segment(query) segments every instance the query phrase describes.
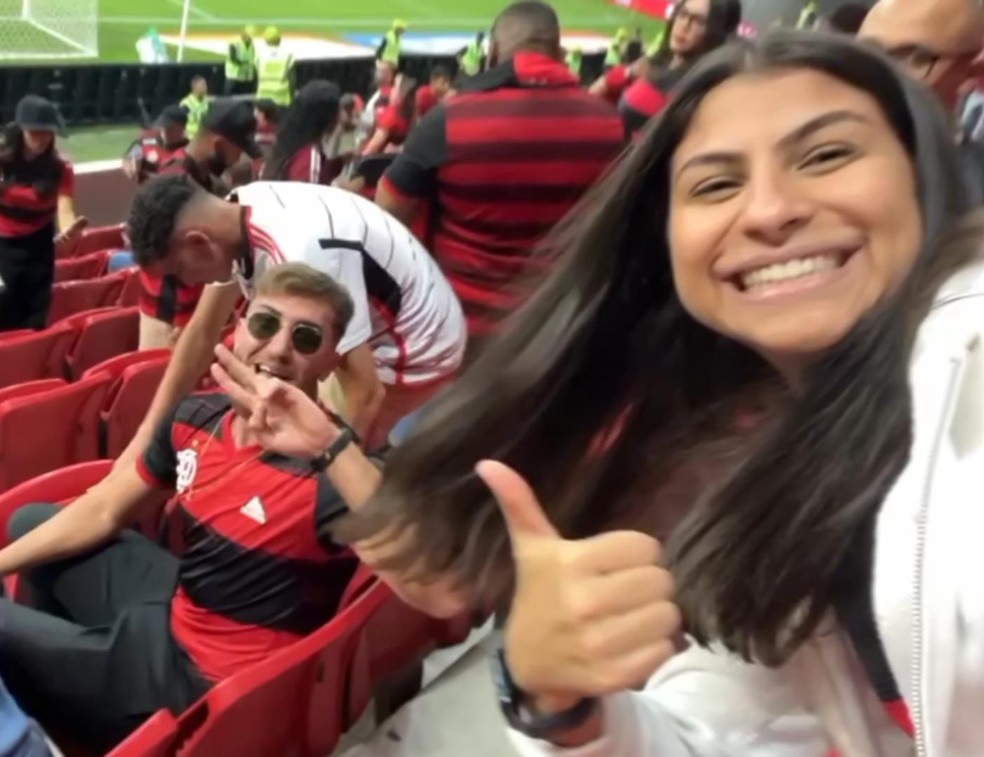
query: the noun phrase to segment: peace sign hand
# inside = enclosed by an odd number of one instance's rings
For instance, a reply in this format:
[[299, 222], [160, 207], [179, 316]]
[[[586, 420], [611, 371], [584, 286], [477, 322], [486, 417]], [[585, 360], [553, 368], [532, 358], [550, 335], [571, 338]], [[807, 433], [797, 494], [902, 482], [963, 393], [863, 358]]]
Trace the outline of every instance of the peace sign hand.
[[248, 419], [248, 426], [260, 445], [270, 451], [292, 457], [315, 458], [322, 454], [340, 434], [340, 430], [319, 404], [297, 387], [274, 377], [256, 373], [220, 343], [214, 350], [218, 362], [212, 365], [211, 374], [216, 382]]

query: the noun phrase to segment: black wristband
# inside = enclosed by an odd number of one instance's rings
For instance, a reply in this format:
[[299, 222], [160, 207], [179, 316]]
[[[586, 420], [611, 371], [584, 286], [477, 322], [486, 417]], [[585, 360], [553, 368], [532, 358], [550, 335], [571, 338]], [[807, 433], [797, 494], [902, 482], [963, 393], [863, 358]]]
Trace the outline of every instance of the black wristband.
[[343, 427], [340, 434], [322, 454], [318, 467], [320, 471], [324, 471], [333, 464], [337, 457], [355, 441], [355, 435], [353, 431], [347, 427]]
[[493, 675], [497, 691], [500, 707], [510, 727], [532, 738], [548, 740], [552, 736], [573, 730], [584, 724], [594, 712], [597, 705], [597, 699], [586, 697], [566, 711], [545, 715], [539, 715], [531, 712], [524, 705], [528, 698], [525, 694], [515, 683], [509, 671], [504, 649], [500, 648], [493, 653], [492, 660]]

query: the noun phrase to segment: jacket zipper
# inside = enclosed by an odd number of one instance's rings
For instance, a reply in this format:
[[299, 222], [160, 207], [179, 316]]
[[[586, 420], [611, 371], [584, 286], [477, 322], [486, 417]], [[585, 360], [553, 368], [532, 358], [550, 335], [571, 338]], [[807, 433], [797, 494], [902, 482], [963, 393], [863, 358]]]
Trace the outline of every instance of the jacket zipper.
[[953, 397], [961, 365], [959, 361], [953, 360], [945, 394], [942, 417], [930, 451], [928, 468], [916, 523], [916, 550], [914, 562], [912, 604], [912, 649], [911, 668], [913, 697], [912, 708], [916, 757], [928, 757], [926, 742], [923, 700], [923, 669], [922, 660], [924, 643], [923, 634], [924, 617], [923, 610], [923, 578], [929, 505], [932, 493], [934, 474], [951, 409]]

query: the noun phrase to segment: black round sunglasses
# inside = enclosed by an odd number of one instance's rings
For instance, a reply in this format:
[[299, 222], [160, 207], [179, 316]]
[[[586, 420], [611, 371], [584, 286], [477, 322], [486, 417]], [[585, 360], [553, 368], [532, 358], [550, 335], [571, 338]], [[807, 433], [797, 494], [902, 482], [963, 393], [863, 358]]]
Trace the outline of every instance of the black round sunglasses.
[[[323, 344], [323, 334], [320, 328], [312, 324], [306, 323], [297, 323], [291, 327], [291, 344], [298, 353], [309, 355], [318, 351]], [[282, 319], [278, 314], [267, 311], [257, 311], [247, 317], [247, 329], [254, 338], [261, 340], [268, 340], [273, 338], [281, 329], [283, 325]]]

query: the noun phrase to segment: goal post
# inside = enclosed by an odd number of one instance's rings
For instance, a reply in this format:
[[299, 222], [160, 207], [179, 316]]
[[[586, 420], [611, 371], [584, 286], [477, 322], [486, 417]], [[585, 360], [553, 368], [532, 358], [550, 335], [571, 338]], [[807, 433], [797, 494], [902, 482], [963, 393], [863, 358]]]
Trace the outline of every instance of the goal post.
[[98, 0], [0, 0], [0, 60], [32, 60], [98, 57]]

